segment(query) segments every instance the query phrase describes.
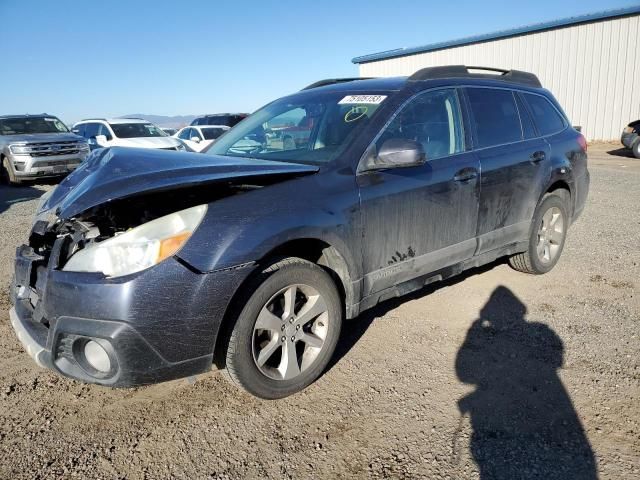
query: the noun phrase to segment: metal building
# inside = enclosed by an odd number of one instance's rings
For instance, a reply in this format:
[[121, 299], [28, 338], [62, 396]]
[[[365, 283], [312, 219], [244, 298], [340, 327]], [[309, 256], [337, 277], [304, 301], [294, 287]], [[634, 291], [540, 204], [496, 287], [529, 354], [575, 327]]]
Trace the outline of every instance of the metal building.
[[353, 63], [358, 64], [360, 76], [365, 77], [409, 75], [423, 67], [459, 64], [523, 70], [535, 73], [545, 87], [551, 90], [564, 108], [573, 125], [581, 125], [588, 140], [618, 140], [623, 129], [630, 121], [640, 119], [640, 6], [568, 18], [507, 30], [412, 48], [404, 48], [353, 58]]

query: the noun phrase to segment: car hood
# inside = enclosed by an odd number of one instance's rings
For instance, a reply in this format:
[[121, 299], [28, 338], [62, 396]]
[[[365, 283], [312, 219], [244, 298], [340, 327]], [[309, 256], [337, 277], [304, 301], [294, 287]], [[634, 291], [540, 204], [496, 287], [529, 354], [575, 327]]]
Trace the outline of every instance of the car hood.
[[47, 142], [72, 141], [84, 141], [84, 138], [72, 133], [44, 133], [40, 134], [5, 135], [0, 137], [4, 143], [24, 143]]
[[171, 148], [180, 144], [179, 140], [170, 136], [164, 137], [149, 137], [127, 138], [118, 138], [111, 141], [114, 146], [131, 147], [154, 148]]
[[318, 171], [317, 167], [307, 165], [233, 157], [208, 155], [157, 150], [112, 147], [95, 151], [71, 174], [64, 179], [41, 204], [39, 212], [55, 210], [56, 216], [62, 219], [73, 217], [93, 207], [115, 200], [147, 193], [178, 189], [210, 183], [227, 182], [237, 179], [248, 182], [250, 178], [279, 175], [285, 178]]

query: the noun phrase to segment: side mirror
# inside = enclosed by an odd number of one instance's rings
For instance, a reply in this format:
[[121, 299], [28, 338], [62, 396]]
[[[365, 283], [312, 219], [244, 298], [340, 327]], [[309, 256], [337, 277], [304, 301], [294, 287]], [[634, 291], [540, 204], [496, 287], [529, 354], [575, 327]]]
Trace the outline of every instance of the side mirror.
[[101, 146], [105, 145], [107, 141], [107, 137], [104, 135], [97, 135], [96, 134], [95, 139], [96, 144]]
[[423, 165], [426, 161], [426, 155], [422, 144], [413, 140], [398, 138], [392, 138], [384, 141], [376, 156], [375, 151], [370, 152], [365, 161], [362, 170], [373, 170], [391, 168], [400, 168], [418, 166]]
[[201, 141], [199, 137], [194, 136], [193, 138], [192, 136], [190, 140], [195, 143], [200, 143], [200, 141]]

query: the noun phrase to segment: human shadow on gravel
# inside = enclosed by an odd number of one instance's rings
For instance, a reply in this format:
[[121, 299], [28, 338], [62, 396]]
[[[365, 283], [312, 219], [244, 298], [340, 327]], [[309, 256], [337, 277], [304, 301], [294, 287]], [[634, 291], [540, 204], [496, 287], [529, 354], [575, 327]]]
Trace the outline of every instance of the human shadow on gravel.
[[28, 186], [9, 186], [0, 184], [0, 214], [9, 209], [11, 205], [25, 201], [40, 197], [44, 192], [44, 191]]
[[466, 339], [458, 352], [455, 364], [457, 376], [462, 382], [476, 386], [475, 391], [460, 399], [457, 403], [462, 416], [469, 415], [473, 431], [470, 441], [470, 452], [479, 468], [481, 479], [597, 479], [594, 454], [571, 400], [557, 373], [563, 364], [563, 342], [555, 332], [544, 323], [526, 321], [527, 308], [508, 288], [501, 286], [496, 288], [467, 333]]
[[436, 291], [441, 288], [454, 285], [459, 283], [470, 277], [487, 272], [500, 265], [505, 263], [506, 259], [498, 259], [498, 260], [482, 266], [469, 269], [457, 275], [445, 280], [433, 283], [414, 292], [399, 297], [386, 300], [374, 307], [364, 312], [356, 318], [344, 322], [338, 343], [336, 349], [328, 366], [323, 373], [323, 375], [332, 369], [355, 345], [366, 332], [373, 322], [377, 319], [383, 317], [389, 312], [397, 308], [402, 304], [406, 302], [424, 297]]

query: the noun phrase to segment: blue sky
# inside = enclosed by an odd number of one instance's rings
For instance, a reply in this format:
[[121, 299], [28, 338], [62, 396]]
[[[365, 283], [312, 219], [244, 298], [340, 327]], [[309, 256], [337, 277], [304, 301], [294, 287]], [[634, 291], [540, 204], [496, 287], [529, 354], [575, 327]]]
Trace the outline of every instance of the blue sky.
[[401, 47], [414, 46], [591, 12], [634, 5], [638, 1], [582, 1], [540, 0], [533, 2], [470, 1], [442, 2], [416, 1], [282, 0], [278, 1], [134, 0], [85, 1], [57, 0], [0, 0], [0, 21], [2, 37], [0, 79], [0, 113], [49, 112], [70, 123], [87, 116], [115, 116], [131, 113], [168, 115], [210, 113], [222, 111], [252, 111], [269, 101], [322, 78], [357, 75], [357, 68], [350, 60], [355, 56]]

